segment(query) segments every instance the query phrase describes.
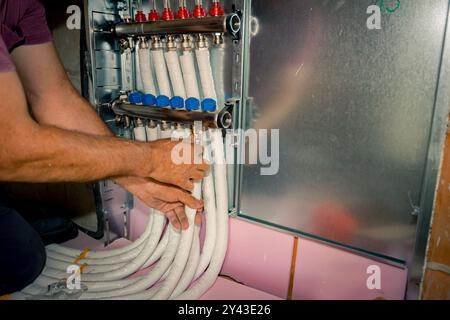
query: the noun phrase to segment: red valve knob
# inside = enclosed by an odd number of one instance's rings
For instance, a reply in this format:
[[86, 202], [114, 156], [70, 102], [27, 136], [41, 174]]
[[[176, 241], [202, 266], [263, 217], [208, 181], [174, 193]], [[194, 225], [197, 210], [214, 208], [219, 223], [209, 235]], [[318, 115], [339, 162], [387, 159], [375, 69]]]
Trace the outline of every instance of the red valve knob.
[[186, 19], [190, 18], [190, 14], [189, 10], [185, 7], [179, 7], [177, 14], [177, 19]]
[[160, 19], [159, 14], [155, 9], [153, 9], [149, 12], [148, 16], [148, 20], [151, 21], [158, 21]]
[[164, 9], [162, 13], [162, 19], [165, 20], [173, 20], [174, 18], [174, 14], [172, 10], [168, 7], [164, 8]]
[[196, 18], [201, 18], [206, 16], [206, 12], [203, 6], [201, 5], [195, 5], [194, 11], [193, 12], [193, 16]]
[[144, 11], [137, 11], [137, 13], [135, 15], [135, 21], [138, 22], [145, 22], [146, 20], [146, 15], [142, 12]]
[[213, 1], [209, 12], [210, 16], [220, 16], [224, 15], [224, 12], [221, 6], [219, 1]]

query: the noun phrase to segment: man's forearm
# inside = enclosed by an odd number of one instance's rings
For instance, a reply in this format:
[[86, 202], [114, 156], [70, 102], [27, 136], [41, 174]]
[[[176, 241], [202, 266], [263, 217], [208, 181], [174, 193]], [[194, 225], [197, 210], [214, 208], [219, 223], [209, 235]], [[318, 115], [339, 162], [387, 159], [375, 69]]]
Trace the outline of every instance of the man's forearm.
[[[104, 122], [100, 118], [91, 105], [82, 97], [78, 94], [70, 83], [65, 83], [57, 96], [55, 96], [48, 100], [40, 102], [41, 104], [33, 106], [33, 108], [37, 121], [43, 124], [48, 124], [70, 130], [75, 130], [82, 133], [91, 134], [102, 136], [113, 137], [114, 135]], [[127, 176], [113, 178], [117, 183], [130, 191], [131, 187], [136, 184], [146, 181], [142, 178]]]
[[26, 132], [16, 132], [14, 141], [24, 141], [19, 144], [11, 142], [4, 138], [0, 155], [0, 179], [8, 181], [51, 182], [72, 181], [76, 182], [97, 180], [109, 177], [129, 176], [136, 175], [136, 163], [145, 163], [144, 144], [110, 137], [89, 135], [45, 125], [41, 126], [36, 125]]
[[100, 118], [91, 105], [82, 97], [78, 93], [68, 80], [65, 80], [57, 93], [39, 99], [35, 99], [33, 104], [31, 105], [33, 114], [38, 123], [46, 125], [52, 125], [63, 129], [72, 130], [88, 134], [108, 136], [113, 136], [113, 134], [106, 125]]

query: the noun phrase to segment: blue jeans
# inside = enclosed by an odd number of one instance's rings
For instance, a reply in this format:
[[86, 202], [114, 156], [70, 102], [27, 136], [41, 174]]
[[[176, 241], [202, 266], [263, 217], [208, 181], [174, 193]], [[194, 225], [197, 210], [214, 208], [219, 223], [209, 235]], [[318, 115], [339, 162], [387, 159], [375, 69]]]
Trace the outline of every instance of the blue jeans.
[[46, 261], [45, 247], [39, 235], [22, 217], [18, 212], [13, 209], [0, 206], [0, 295], [11, 293], [21, 290], [34, 281], [42, 271]]

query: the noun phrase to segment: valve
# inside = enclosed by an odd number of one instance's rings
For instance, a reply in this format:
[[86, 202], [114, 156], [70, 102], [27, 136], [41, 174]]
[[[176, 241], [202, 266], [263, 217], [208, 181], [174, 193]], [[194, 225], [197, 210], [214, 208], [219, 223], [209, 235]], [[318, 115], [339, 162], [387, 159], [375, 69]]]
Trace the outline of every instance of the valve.
[[206, 16], [206, 11], [203, 6], [202, 1], [203, 0], [196, 0], [195, 3], [194, 11], [193, 12], [193, 16], [196, 18], [202, 18]]
[[139, 0], [138, 3], [137, 7], [137, 11], [135, 15], [135, 21], [140, 23], [141, 22], [145, 22], [146, 20], [146, 16], [143, 11], [142, 8], [142, 0]]
[[186, 1], [184, 0], [179, 0], [179, 6], [177, 14], [177, 19], [186, 19], [190, 18], [190, 13], [186, 6]]
[[221, 6], [220, 1], [215, 1], [213, 0], [212, 3], [209, 13], [210, 16], [220, 16], [224, 15], [224, 12]]
[[174, 20], [174, 14], [170, 6], [169, 0], [165, 0], [164, 3], [164, 7], [161, 17], [162, 15], [162, 20]]

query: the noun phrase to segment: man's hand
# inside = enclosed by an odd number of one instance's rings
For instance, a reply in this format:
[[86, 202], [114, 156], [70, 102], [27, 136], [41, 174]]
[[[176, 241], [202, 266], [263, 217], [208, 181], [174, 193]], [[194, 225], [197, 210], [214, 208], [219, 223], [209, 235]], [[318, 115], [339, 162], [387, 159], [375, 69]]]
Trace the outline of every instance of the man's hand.
[[187, 192], [178, 188], [165, 185], [150, 180], [138, 178], [129, 177], [116, 179], [117, 184], [118, 183], [150, 207], [160, 211], [166, 215], [173, 226], [177, 229], [186, 229], [189, 225], [185, 212], [184, 205], [197, 210], [195, 222], [197, 224], [201, 224], [201, 214], [203, 210], [203, 202], [195, 198]]
[[[148, 177], [157, 181], [179, 187], [185, 190], [192, 191], [193, 187], [193, 181], [202, 180], [209, 170], [209, 164], [202, 162], [202, 157], [203, 147], [183, 141], [171, 141], [169, 138], [148, 143], [148, 157], [153, 160], [148, 162], [146, 166], [145, 162], [142, 167], [138, 169], [142, 172], [138, 175], [145, 178]], [[181, 154], [180, 157], [188, 157], [189, 163], [176, 164], [172, 157], [173, 149], [180, 146], [180, 150], [188, 152], [188, 155]]]

